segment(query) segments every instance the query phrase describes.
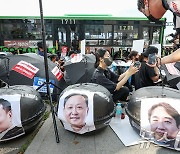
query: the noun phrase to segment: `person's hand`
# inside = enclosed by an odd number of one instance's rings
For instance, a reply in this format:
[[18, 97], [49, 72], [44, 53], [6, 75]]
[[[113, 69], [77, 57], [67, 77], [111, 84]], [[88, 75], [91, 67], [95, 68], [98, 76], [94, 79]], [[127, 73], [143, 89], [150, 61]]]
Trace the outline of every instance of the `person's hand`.
[[134, 74], [139, 71], [139, 68], [141, 67], [136, 67], [135, 68], [134, 63], [132, 63], [126, 73], [128, 73], [130, 76]]
[[155, 65], [159, 67], [161, 64], [161, 58], [159, 57], [157, 57], [157, 65]]
[[60, 66], [60, 69], [63, 73], [65, 69], [64, 70], [64, 66]]
[[60, 59], [59, 58], [58, 62], [60, 66], [62, 66], [64, 62]]

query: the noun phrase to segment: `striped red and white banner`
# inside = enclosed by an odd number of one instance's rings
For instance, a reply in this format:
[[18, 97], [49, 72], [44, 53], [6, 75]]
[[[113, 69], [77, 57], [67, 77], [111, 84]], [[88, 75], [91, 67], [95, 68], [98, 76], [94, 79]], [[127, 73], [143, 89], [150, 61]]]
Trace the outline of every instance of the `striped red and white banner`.
[[40, 69], [36, 67], [30, 63], [29, 63], [25, 61], [21, 61], [19, 62], [15, 65], [13, 66], [12, 70], [13, 70], [31, 79], [32, 79], [39, 70]]
[[51, 72], [55, 75], [58, 80], [59, 81], [63, 76], [63, 74], [57, 66], [55, 66]]

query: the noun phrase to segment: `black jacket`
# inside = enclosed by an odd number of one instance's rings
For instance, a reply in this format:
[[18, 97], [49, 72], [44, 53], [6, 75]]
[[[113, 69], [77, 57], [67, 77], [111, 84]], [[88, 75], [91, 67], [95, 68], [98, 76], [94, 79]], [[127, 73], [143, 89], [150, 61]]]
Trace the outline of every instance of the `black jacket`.
[[7, 132], [0, 140], [0, 141], [12, 139], [24, 134], [24, 130], [23, 127], [18, 127], [16, 126], [14, 127]]
[[120, 77], [108, 69], [105, 70], [100, 67], [97, 67], [99, 68], [95, 68], [97, 69], [95, 70], [91, 79], [92, 82], [103, 86], [109, 90], [111, 92], [109, 93], [113, 93], [116, 88], [116, 85], [118, 81], [118, 77]]

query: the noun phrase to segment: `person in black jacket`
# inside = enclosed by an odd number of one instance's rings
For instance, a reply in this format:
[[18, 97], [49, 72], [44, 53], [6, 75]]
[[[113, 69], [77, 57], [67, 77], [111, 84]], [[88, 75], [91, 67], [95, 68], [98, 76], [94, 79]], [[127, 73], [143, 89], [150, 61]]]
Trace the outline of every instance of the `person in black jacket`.
[[157, 54], [158, 52], [158, 48], [157, 48], [153, 46], [149, 46], [146, 50], [146, 51], [141, 54], [142, 55], [142, 59], [141, 66], [138, 73], [135, 74], [135, 90], [139, 89], [140, 88], [150, 86], [154, 86], [157, 81], [159, 80], [159, 76], [160, 76], [158, 67], [155, 64], [154, 67], [149, 66], [148, 62], [148, 58], [149, 54]]
[[129, 94], [129, 90], [128, 88], [123, 86], [127, 81], [131, 75], [135, 74], [138, 70], [139, 69], [135, 67], [134, 68], [132, 64], [129, 69], [125, 72], [119, 76], [108, 69], [108, 65], [109, 67], [112, 63], [112, 59], [108, 51], [104, 49], [98, 49], [96, 53], [95, 54], [96, 58], [95, 67], [96, 69], [93, 74], [91, 81], [94, 83], [99, 84], [107, 88], [112, 95], [113, 99], [114, 102], [121, 101], [126, 101]]

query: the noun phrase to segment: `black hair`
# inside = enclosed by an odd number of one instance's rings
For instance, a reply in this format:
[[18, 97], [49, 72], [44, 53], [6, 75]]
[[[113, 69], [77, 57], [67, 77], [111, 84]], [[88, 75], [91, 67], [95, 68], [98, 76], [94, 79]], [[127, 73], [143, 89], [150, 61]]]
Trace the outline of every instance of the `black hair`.
[[10, 102], [6, 100], [1, 98], [0, 101], [0, 105], [2, 105], [3, 109], [7, 112], [11, 111], [11, 106]]
[[80, 96], [84, 97], [85, 101], [85, 102], [88, 108], [88, 97], [87, 96], [82, 94], [74, 93], [75, 94], [71, 94], [67, 96], [64, 100], [64, 108], [66, 104], [66, 103], [70, 97], [78, 95], [79, 96]]
[[41, 40], [40, 42], [37, 42], [37, 47], [39, 48], [43, 48], [43, 44]]
[[49, 57], [51, 61], [55, 58], [57, 59], [57, 55], [53, 54], [49, 56]]
[[107, 50], [101, 48], [97, 50], [95, 54], [96, 58], [96, 63], [95, 61], [94, 67], [97, 68], [99, 66], [100, 58], [103, 58]]
[[138, 52], [136, 51], [131, 51], [129, 55], [128, 54], [128, 58], [132, 60], [133, 57], [138, 55]]
[[72, 50], [68, 52], [67, 51], [67, 56], [69, 56], [69, 57], [73, 54], [77, 54], [77, 51]]
[[144, 57], [148, 57], [150, 53], [151, 54], [156, 53], [157, 55], [158, 51], [158, 48], [154, 46], [148, 46], [144, 51], [144, 52], [140, 54]]
[[149, 109], [148, 114], [148, 118], [150, 121], [150, 118], [154, 109], [160, 106], [161, 107], [163, 107], [170, 116], [173, 117], [176, 122], [177, 129], [179, 127], [180, 123], [180, 115], [175, 108], [173, 108], [170, 104], [163, 102], [161, 103], [159, 103], [154, 105]]
[[138, 10], [141, 11], [142, 7], [144, 10], [145, 7], [144, 0], [138, 0], [137, 3]]

